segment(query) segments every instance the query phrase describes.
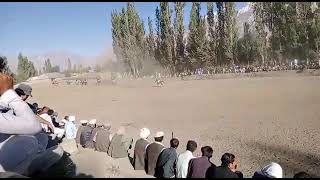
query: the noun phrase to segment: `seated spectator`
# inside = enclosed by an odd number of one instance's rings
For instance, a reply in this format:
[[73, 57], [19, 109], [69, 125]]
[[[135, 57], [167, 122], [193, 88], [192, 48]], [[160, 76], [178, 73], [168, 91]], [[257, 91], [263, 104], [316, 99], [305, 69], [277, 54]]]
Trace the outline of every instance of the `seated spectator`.
[[64, 127], [60, 125], [58, 121], [57, 122], [58, 114], [59, 113], [55, 112], [51, 115], [52, 122], [54, 127], [59, 128], [65, 129], [64, 128]]
[[295, 174], [293, 178], [312, 178], [312, 176], [311, 175], [307, 173], [302, 171], [303, 172], [299, 172]]
[[208, 169], [213, 166], [214, 168], [215, 166], [210, 160], [213, 154], [213, 150], [212, 147], [208, 146], [205, 146], [201, 148], [202, 156], [202, 157], [195, 158], [190, 160], [188, 168], [188, 171], [187, 178], [206, 178], [206, 174]]
[[[20, 84], [15, 90], [15, 91], [20, 98], [24, 101], [26, 102], [30, 95], [32, 97], [31, 93], [32, 91], [32, 87], [28, 85], [24, 84]], [[50, 130], [52, 133], [54, 130], [54, 126], [52, 126], [52, 124], [48, 122], [39, 116], [37, 116], [37, 120], [41, 122], [40, 123], [47, 125], [47, 126]], [[40, 110], [29, 103], [27, 102], [28, 105], [34, 113], [38, 115], [38, 113], [42, 110]]]
[[195, 141], [189, 140], [187, 143], [186, 151], [178, 156], [177, 167], [177, 177], [180, 178], [185, 178], [187, 177], [189, 161], [194, 158], [193, 154], [197, 148], [197, 143]]
[[24, 175], [29, 175], [39, 171], [44, 171], [58, 161], [62, 157], [63, 151], [59, 146], [53, 147], [49, 149], [45, 149], [45, 148], [35, 135], [40, 135], [41, 130], [41, 126], [35, 115], [28, 105], [17, 95], [13, 89], [13, 80], [9, 75], [0, 74], [0, 107], [6, 109], [4, 113], [1, 109], [0, 122], [0, 172], [8, 172], [8, 171]]
[[86, 127], [88, 122], [87, 120], [80, 120], [81, 125], [78, 127], [76, 137], [76, 141], [77, 147], [81, 147], [80, 142], [80, 137], [83, 131], [84, 127]]
[[128, 150], [131, 149], [131, 144], [132, 146], [133, 139], [129, 137], [125, 134], [125, 127], [121, 126], [118, 130], [116, 134], [112, 137], [108, 151], [108, 155], [112, 157], [113, 158], [123, 158], [128, 157]]
[[135, 146], [134, 152], [133, 165], [135, 170], [144, 170], [146, 169], [146, 165], [145, 161], [146, 157], [145, 158], [146, 153], [146, 149], [147, 147], [150, 143], [147, 138], [148, 138], [150, 134], [150, 130], [147, 128], [142, 128], [140, 131], [140, 139], [137, 140]]
[[64, 125], [65, 135], [67, 139], [75, 139], [76, 137], [77, 128], [76, 127], [74, 123], [75, 119], [75, 116], [67, 116], [66, 118], [62, 120], [64, 123]]
[[164, 137], [164, 133], [162, 132], [157, 132], [154, 138], [155, 140], [156, 141], [152, 143], [147, 146], [146, 153], [146, 158], [147, 174], [152, 175], [154, 175], [155, 171], [155, 167], [156, 167], [157, 160], [160, 154], [165, 147], [164, 146], [161, 142], [162, 142]]
[[252, 178], [282, 178], [283, 173], [282, 169], [280, 165], [274, 162], [271, 162], [271, 163], [262, 168], [260, 171], [256, 171], [253, 176]]
[[[48, 108], [49, 107], [46, 107], [42, 108], [42, 109], [40, 113], [39, 112], [40, 117], [47, 121], [52, 126], [54, 131], [52, 132], [53, 134], [50, 135], [52, 138], [53, 141], [57, 136], [59, 138], [57, 139], [62, 139], [63, 135], [64, 137], [65, 130], [63, 129], [54, 127], [54, 125], [53, 125], [51, 116], [54, 112], [53, 110]], [[51, 133], [49, 130], [47, 124], [45, 124], [41, 123], [42, 126], [45, 131], [45, 132], [50, 133]]]
[[107, 123], [99, 127], [96, 134], [95, 138], [93, 139], [95, 147], [95, 150], [101, 152], [108, 152], [109, 147], [112, 139], [110, 129], [111, 129], [111, 125]]
[[162, 178], [175, 178], [176, 176], [176, 167], [178, 155], [176, 151], [177, 147], [178, 147], [179, 143], [178, 139], [174, 138], [170, 140], [170, 148], [167, 148], [162, 151], [159, 156], [156, 164], [155, 173], [155, 177]]
[[213, 176], [213, 178], [239, 178], [238, 174], [242, 175], [241, 171], [236, 173], [236, 170], [238, 165], [238, 161], [236, 161], [235, 157], [233, 154], [229, 153], [225, 153], [221, 158], [221, 166], [220, 166], [216, 168], [215, 169], [213, 173], [211, 173]]

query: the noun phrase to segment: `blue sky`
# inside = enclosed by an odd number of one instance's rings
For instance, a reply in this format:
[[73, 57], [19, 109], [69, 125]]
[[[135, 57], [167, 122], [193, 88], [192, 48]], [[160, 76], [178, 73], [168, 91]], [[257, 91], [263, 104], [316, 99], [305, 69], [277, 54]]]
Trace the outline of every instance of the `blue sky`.
[[[119, 10], [127, 4], [124, 2], [101, 2], [91, 3], [81, 2], [66, 3], [62, 2], [22, 3], [14, 2], [8, 3], [0, 2], [0, 38], [1, 42], [0, 51], [0, 55], [11, 56], [16, 56], [20, 52], [27, 54], [41, 54], [54, 51], [62, 51], [69, 52], [85, 56], [95, 56], [99, 54], [108, 47], [112, 46], [111, 23], [111, 11], [115, 9]], [[154, 19], [155, 10], [159, 2], [136, 2], [135, 5], [146, 26], [148, 16]], [[191, 3], [187, 3], [185, 10], [185, 23], [189, 22], [188, 21], [191, 7]], [[235, 4], [237, 9], [244, 7], [247, 4], [243, 2]], [[206, 10], [206, 5], [202, 2], [202, 15]]]

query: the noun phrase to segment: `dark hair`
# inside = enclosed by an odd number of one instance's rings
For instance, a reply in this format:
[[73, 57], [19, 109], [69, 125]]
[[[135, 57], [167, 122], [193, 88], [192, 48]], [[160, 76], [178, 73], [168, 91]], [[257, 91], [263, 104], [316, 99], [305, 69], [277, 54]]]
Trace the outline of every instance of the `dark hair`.
[[67, 120], [69, 119], [69, 116], [65, 116], [64, 119]]
[[18, 96], [22, 96], [25, 95], [24, 91], [21, 89], [20, 88], [16, 88], [15, 91]]
[[230, 153], [226, 153], [222, 155], [221, 160], [221, 165], [224, 166], [228, 166], [229, 164], [234, 162], [235, 160], [235, 155], [234, 155]]
[[302, 171], [303, 172], [299, 172], [295, 174], [293, 178], [312, 178], [312, 176], [311, 175], [307, 173]]
[[191, 140], [190, 139], [187, 143], [187, 145], [186, 149], [192, 152], [194, 152], [197, 148], [197, 143], [195, 141]]
[[170, 147], [175, 148], [177, 148], [179, 145], [179, 140], [175, 138], [172, 138], [170, 141]]
[[51, 116], [52, 114], [53, 116], [54, 112], [52, 109], [49, 109], [47, 113], [47, 114]]
[[165, 136], [160, 136], [162, 137], [156, 137], [154, 138], [156, 142], [162, 142], [164, 137]]
[[33, 103], [32, 105], [36, 108], [38, 108], [38, 103]]
[[212, 157], [213, 151], [212, 147], [208, 146], [205, 146], [201, 148], [202, 156], [207, 156], [205, 157], [211, 158]]

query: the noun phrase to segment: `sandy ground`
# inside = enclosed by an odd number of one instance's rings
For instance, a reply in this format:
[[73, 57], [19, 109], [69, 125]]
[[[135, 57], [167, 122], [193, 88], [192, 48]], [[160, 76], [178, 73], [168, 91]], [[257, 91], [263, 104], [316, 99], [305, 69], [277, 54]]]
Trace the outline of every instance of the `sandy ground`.
[[[285, 177], [292, 177], [296, 171], [306, 171], [315, 175], [320, 175], [320, 110], [320, 76], [299, 76], [294, 73], [285, 74], [280, 77], [266, 77], [184, 81], [178, 80], [165, 80], [165, 86], [161, 88], [153, 87], [155, 83], [152, 79], [134, 80], [121, 80], [117, 86], [105, 85], [97, 86], [93, 83], [86, 87], [72, 86], [66, 86], [52, 87], [49, 82], [44, 82], [33, 84], [33, 97], [30, 101], [36, 101], [41, 106], [46, 105], [56, 110], [61, 118], [66, 115], [76, 115], [77, 123], [82, 119], [89, 119], [96, 118], [99, 122], [111, 122], [113, 132], [121, 125], [126, 125], [128, 133], [136, 140], [138, 137], [139, 129], [143, 127], [150, 128], [152, 137], [159, 129], [165, 132], [164, 146], [168, 146], [172, 131], [180, 141], [179, 153], [185, 150], [186, 142], [190, 139], [196, 140], [199, 145], [195, 155], [200, 155], [200, 146], [211, 145], [214, 150], [214, 155], [211, 161], [220, 166], [220, 158], [224, 152], [234, 153], [240, 161], [239, 170], [243, 172], [245, 177], [251, 177], [254, 171], [258, 170], [271, 161], [278, 162], [283, 168]], [[114, 160], [103, 153], [99, 153], [88, 150], [82, 150], [71, 158], [77, 166], [77, 173], [82, 173], [98, 177], [148, 177], [142, 172], [133, 171], [128, 159]]]

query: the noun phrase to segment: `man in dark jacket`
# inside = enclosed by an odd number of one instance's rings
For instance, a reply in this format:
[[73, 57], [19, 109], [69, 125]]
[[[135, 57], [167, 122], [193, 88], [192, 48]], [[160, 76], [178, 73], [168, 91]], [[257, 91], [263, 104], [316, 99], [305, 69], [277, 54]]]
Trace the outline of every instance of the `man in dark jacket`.
[[187, 178], [206, 178], [206, 174], [208, 169], [211, 168], [215, 169], [215, 165], [211, 162], [210, 161], [211, 156], [212, 158], [213, 151], [212, 147], [208, 146], [201, 147], [202, 157], [195, 158], [190, 160], [188, 170]]
[[80, 137], [83, 130], [85, 126], [87, 126], [88, 121], [86, 120], [81, 120], [80, 122], [81, 124], [78, 128], [76, 136], [76, 140], [75, 138], [77, 146], [77, 147], [81, 147], [79, 146], [80, 144]]
[[150, 134], [150, 130], [147, 128], [142, 128], [140, 131], [140, 139], [137, 140], [135, 146], [134, 152], [133, 165], [135, 170], [144, 170], [146, 169], [146, 165], [145, 161], [146, 157], [146, 149], [147, 147], [150, 143], [147, 138], [148, 138]]
[[89, 125], [88, 126], [92, 128], [92, 130], [91, 134], [89, 138], [86, 142], [84, 146], [86, 148], [94, 149], [94, 142], [93, 140], [96, 135], [96, 134], [98, 130], [98, 128], [96, 126], [96, 119], [93, 119], [89, 121]]
[[80, 138], [80, 145], [84, 148], [85, 148], [87, 144], [90, 140], [90, 138], [92, 134], [92, 132], [94, 128], [88, 125], [87, 126], [83, 126], [81, 129]]
[[111, 125], [110, 124], [106, 124], [101, 127], [99, 127], [96, 134], [95, 141], [94, 146], [95, 144], [95, 150], [101, 152], [108, 152], [108, 151], [110, 144], [111, 139], [110, 136], [111, 132], [110, 134]]
[[154, 175], [155, 171], [155, 167], [156, 167], [157, 160], [160, 154], [165, 147], [164, 146], [161, 142], [162, 142], [164, 137], [164, 133], [162, 132], [157, 132], [155, 138], [154, 138], [155, 140], [156, 141], [147, 146], [146, 153], [147, 174], [150, 175]]
[[170, 140], [170, 148], [167, 148], [162, 151], [157, 161], [155, 171], [155, 177], [162, 178], [175, 178], [177, 173], [176, 172], [176, 167], [178, 155], [176, 151], [177, 147], [178, 147], [179, 143], [178, 139], [174, 138]]
[[209, 178], [239, 178], [238, 174], [242, 174], [241, 172], [237, 172], [236, 174], [236, 171], [238, 163], [236, 160], [234, 155], [230, 153], [225, 153], [221, 158], [221, 166], [217, 167], [214, 172], [212, 177]]

